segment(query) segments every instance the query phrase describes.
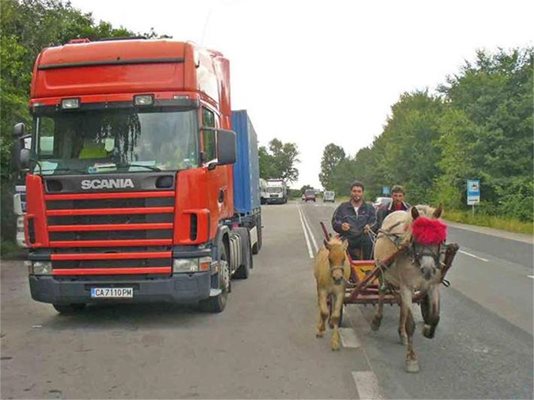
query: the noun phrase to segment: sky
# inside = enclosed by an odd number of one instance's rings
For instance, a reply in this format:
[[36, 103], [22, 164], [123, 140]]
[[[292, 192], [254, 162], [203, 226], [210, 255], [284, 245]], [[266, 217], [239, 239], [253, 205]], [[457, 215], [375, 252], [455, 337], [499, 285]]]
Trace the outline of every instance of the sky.
[[324, 149], [330, 142], [342, 147], [347, 155], [354, 156], [359, 149], [370, 146], [375, 138], [381, 134], [394, 105], [403, 93], [426, 89], [431, 93], [451, 75], [458, 74], [466, 61], [473, 60], [477, 50], [494, 51], [534, 45], [532, 18], [534, 14], [534, 1], [518, 0], [493, 1], [465, 0], [410, 1], [388, 0], [361, 1], [339, 0], [318, 1], [282, 0], [71, 0], [72, 6], [84, 12], [91, 12], [95, 22], [103, 21], [143, 34], [153, 28], [157, 34], [167, 34], [180, 41], [191, 41], [221, 52], [230, 60], [232, 108], [247, 110], [258, 135], [259, 144], [266, 146], [273, 138], [297, 144], [299, 152], [299, 179], [290, 185], [296, 189], [306, 184], [321, 188], [318, 176]]

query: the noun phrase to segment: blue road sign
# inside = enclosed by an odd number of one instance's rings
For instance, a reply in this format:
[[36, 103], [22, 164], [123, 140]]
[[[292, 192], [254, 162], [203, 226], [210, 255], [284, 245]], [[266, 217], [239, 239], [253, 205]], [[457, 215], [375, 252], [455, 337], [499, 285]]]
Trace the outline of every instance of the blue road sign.
[[480, 181], [478, 180], [467, 180], [467, 205], [472, 205], [481, 203], [480, 202]]

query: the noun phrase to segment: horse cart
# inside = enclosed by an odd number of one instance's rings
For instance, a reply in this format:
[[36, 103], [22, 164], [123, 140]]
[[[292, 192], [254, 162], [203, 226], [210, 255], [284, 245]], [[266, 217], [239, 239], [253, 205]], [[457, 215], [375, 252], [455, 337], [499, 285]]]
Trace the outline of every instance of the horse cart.
[[[388, 269], [398, 256], [408, 251], [408, 247], [400, 247], [396, 252], [389, 257], [378, 264], [373, 260], [353, 260], [348, 252], [347, 253], [351, 269], [350, 277], [346, 285], [344, 300], [343, 304], [352, 304], [375, 305], [379, 303], [381, 291], [382, 293], [381, 303], [391, 305], [395, 304], [400, 305], [400, 297], [396, 290], [386, 284], [382, 278], [382, 274]], [[441, 281], [446, 288], [451, 284], [444, 278], [451, 266], [459, 247], [456, 243], [451, 243], [442, 245], [441, 256]], [[413, 296], [412, 302], [421, 305], [422, 313], [424, 314], [428, 303], [424, 301], [426, 294], [420, 291], [416, 291]], [[320, 222], [326, 240], [329, 241], [330, 235], [324, 223]], [[332, 304], [330, 297], [327, 303], [331, 310]], [[342, 323], [343, 315], [341, 309], [340, 326]]]
[[350, 255], [347, 241], [330, 235], [323, 222], [321, 224], [325, 237], [325, 246], [318, 251], [314, 265], [314, 273], [317, 283], [318, 304], [319, 314], [316, 336], [320, 338], [324, 335], [326, 318], [332, 330], [331, 346], [332, 350], [340, 350], [340, 338], [339, 327], [342, 323], [343, 304], [368, 304], [377, 305], [374, 317], [371, 322], [371, 329], [375, 331], [379, 329], [382, 320], [384, 304], [396, 304], [400, 306], [398, 335], [406, 350], [405, 368], [407, 372], [419, 372], [419, 366], [413, 343], [413, 337], [416, 326], [412, 308], [413, 303], [420, 304], [423, 321], [422, 333], [426, 338], [433, 339], [440, 317], [440, 285], [449, 285], [445, 277], [459, 248], [457, 244], [447, 244], [447, 226], [440, 220], [443, 210], [441, 206], [435, 209], [425, 205], [413, 206], [409, 211], [396, 211], [388, 215], [384, 220], [376, 238], [372, 237], [375, 260], [353, 260]]

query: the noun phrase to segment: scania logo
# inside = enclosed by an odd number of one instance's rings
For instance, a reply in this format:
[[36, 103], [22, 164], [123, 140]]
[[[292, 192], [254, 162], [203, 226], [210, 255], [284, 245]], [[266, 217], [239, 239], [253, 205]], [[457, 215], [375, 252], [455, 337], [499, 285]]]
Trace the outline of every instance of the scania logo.
[[135, 188], [132, 180], [128, 178], [127, 179], [121, 178], [116, 179], [103, 179], [81, 180], [81, 190], [100, 189], [116, 189]]

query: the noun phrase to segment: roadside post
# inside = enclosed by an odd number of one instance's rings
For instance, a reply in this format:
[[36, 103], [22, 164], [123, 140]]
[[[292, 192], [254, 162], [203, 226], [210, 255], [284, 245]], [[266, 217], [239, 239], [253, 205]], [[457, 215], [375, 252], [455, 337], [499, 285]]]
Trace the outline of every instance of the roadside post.
[[467, 180], [467, 205], [471, 205], [472, 207], [472, 214], [474, 217], [475, 209], [475, 204], [479, 204], [480, 202], [480, 181], [478, 180]]

